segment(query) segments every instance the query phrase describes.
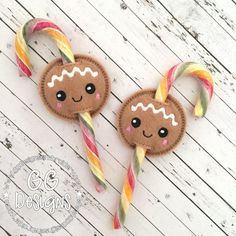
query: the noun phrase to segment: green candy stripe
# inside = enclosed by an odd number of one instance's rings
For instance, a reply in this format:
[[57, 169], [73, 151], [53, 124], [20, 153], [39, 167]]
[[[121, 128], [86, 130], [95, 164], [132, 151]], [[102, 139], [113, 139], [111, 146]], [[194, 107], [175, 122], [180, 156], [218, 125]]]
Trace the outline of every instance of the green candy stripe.
[[92, 170], [91, 172], [96, 180], [100, 185], [104, 187], [105, 190], [107, 187], [104, 181], [97, 177], [93, 172]]
[[177, 70], [176, 73], [175, 78], [178, 78], [183, 74], [187, 67], [188, 67], [193, 64], [196, 64], [193, 62], [188, 62], [184, 63], [180, 64], [180, 65]]
[[83, 116], [79, 114], [79, 118], [82, 123], [87, 127], [93, 136], [95, 135], [94, 132], [93, 127], [90, 126], [83, 117]]
[[72, 61], [68, 58], [66, 54], [60, 49], [59, 50], [59, 51], [63, 59], [64, 58], [65, 59], [67, 63], [73, 63], [74, 61], [75, 60]]
[[200, 92], [200, 95], [201, 105], [203, 109], [203, 115], [205, 115], [207, 108], [208, 104], [208, 100], [206, 91], [203, 87]]
[[119, 212], [119, 219], [122, 225], [124, 224], [125, 218], [125, 212], [122, 205], [121, 201], [120, 199], [119, 205], [120, 203]]
[[22, 33], [23, 37], [26, 43], [28, 41], [27, 34], [26, 30], [27, 32], [27, 28], [29, 24], [31, 21], [29, 21], [23, 26]]

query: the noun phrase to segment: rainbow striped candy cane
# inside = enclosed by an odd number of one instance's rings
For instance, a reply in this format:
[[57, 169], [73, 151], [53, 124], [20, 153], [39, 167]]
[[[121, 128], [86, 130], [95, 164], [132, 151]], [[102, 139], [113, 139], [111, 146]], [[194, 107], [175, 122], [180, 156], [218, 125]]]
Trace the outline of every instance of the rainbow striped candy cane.
[[207, 110], [208, 105], [212, 97], [214, 88], [214, 82], [211, 73], [202, 65], [198, 64], [194, 62], [183, 62], [172, 67], [164, 77], [161, 81], [159, 85], [155, 95], [155, 99], [160, 102], [165, 102], [172, 85], [174, 81], [180, 77], [185, 76], [190, 76], [198, 78], [202, 86], [201, 87], [200, 95], [199, 99], [198, 99], [193, 112], [194, 116], [200, 117], [204, 116]]
[[[75, 61], [74, 55], [72, 51], [71, 46], [68, 40], [62, 30], [56, 25], [48, 20], [36, 18], [30, 20], [20, 27], [19, 31], [17, 32], [15, 41], [16, 59], [20, 72], [24, 75], [28, 77], [32, 75], [27, 43], [31, 35], [36, 32], [44, 32], [48, 34], [55, 42], [59, 50], [63, 60], [63, 63], [74, 63]], [[85, 112], [77, 114], [80, 120], [80, 127], [81, 125], [84, 140], [86, 153], [91, 171], [97, 182], [97, 186], [96, 187], [97, 191], [101, 191], [106, 188], [105, 179], [103, 171], [101, 165], [97, 149], [96, 144], [93, 126], [92, 123], [92, 119], [89, 112]]]
[[[212, 97], [214, 89], [214, 82], [211, 73], [205, 69], [202, 65], [192, 62], [183, 62], [172, 67], [167, 73], [161, 81], [158, 87], [154, 98], [158, 101], [164, 103], [167, 97], [173, 83], [177, 78], [184, 76], [190, 76], [198, 78], [201, 83], [201, 87], [200, 96], [195, 106], [193, 114], [198, 117], [201, 117], [205, 115], [208, 105]], [[141, 165], [145, 157], [146, 149], [140, 146], [136, 146], [135, 150], [134, 155], [128, 168], [128, 172], [124, 183], [118, 208], [114, 216], [113, 223], [113, 228], [117, 229], [121, 228], [124, 223], [128, 210], [129, 206], [131, 203], [132, 197], [137, 179], [139, 173], [141, 168]]]
[[134, 154], [132, 159], [128, 167], [128, 169], [126, 177], [124, 182], [123, 189], [121, 195], [118, 209], [115, 214], [114, 216], [113, 223], [113, 228], [115, 229], [119, 229], [124, 224], [125, 218], [127, 214], [129, 206], [131, 202], [134, 190], [137, 180], [138, 175], [141, 169], [142, 164], [145, 157], [146, 150], [142, 147], [138, 146], [136, 146]]
[[97, 191], [100, 192], [104, 189], [106, 189], [105, 178], [102, 168], [97, 148], [96, 143], [92, 119], [89, 112], [84, 112], [78, 114], [80, 121], [80, 125], [82, 132], [85, 146], [85, 150], [87, 158], [89, 163], [90, 169], [97, 183], [96, 188]]
[[18, 66], [21, 71], [22, 74], [28, 76], [28, 77], [32, 75], [31, 68], [31, 66], [29, 58], [28, 46], [27, 44], [30, 37], [33, 33], [38, 32], [38, 31], [47, 33], [56, 43], [57, 46], [64, 61], [70, 63], [74, 63], [75, 61], [73, 53], [69, 42], [65, 35], [59, 27], [53, 23], [47, 20], [43, 19], [36, 18], [31, 20], [30, 20], [21, 26], [16, 35], [15, 41], [16, 59]]

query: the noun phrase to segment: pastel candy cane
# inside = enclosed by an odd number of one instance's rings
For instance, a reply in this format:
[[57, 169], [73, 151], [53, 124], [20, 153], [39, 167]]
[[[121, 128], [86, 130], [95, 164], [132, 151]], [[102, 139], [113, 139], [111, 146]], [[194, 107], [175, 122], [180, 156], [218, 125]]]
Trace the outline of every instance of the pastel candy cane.
[[[185, 125], [185, 118], [181, 106], [172, 96], [168, 94], [175, 79], [184, 76], [190, 76], [198, 78], [201, 84], [200, 96], [194, 108], [194, 115], [200, 117], [205, 114], [209, 103], [213, 94], [213, 79], [211, 74], [202, 65], [192, 62], [185, 62], [174, 66], [170, 69], [161, 81], [156, 91], [157, 92], [147, 91], [142, 91], [132, 96], [122, 107], [119, 119], [119, 130], [125, 141], [132, 146], [135, 146], [135, 150], [134, 155], [128, 168], [128, 172], [125, 179], [118, 208], [114, 215], [113, 226], [115, 229], [119, 229], [124, 223], [132, 198], [138, 175], [140, 171], [146, 152], [153, 154], [160, 155], [168, 152], [173, 149], [175, 145], [179, 142], [184, 133]], [[131, 135], [131, 129], [128, 121], [127, 120], [132, 114], [136, 118], [136, 122], [132, 132], [134, 132], [143, 125], [141, 131], [145, 134], [145, 127], [149, 129], [149, 135], [142, 138], [140, 138], [140, 132], [137, 131], [137, 138], [135, 135]], [[153, 115], [152, 120], [150, 121], [141, 120], [138, 118], [141, 113], [144, 118], [144, 113], [147, 112], [146, 119], [149, 120], [150, 112], [155, 106], [155, 113], [161, 113], [172, 107], [173, 113], [168, 114], [164, 113], [163, 118]], [[170, 131], [172, 128], [172, 136], [176, 135], [172, 141], [168, 141], [168, 129], [165, 128], [166, 123], [165, 119], [176, 119], [177, 115], [179, 121], [174, 124], [177, 128], [170, 126]], [[152, 137], [156, 135], [158, 126], [162, 127], [159, 131], [159, 135], [156, 139]], [[130, 107], [136, 107], [134, 115], [130, 110]], [[154, 130], [151, 134], [150, 132], [152, 125]], [[153, 138], [149, 143], [148, 138]], [[149, 105], [144, 105], [148, 101], [149, 101]], [[141, 123], [147, 122], [146, 126]], [[158, 147], [163, 150], [158, 150]]]
[[98, 184], [96, 186], [96, 190], [99, 192], [106, 188], [105, 177], [102, 168], [97, 148], [96, 143], [93, 125], [92, 123], [92, 119], [89, 113], [85, 112], [86, 113], [79, 113], [80, 122], [80, 126], [82, 131], [85, 147], [85, 150], [91, 171], [95, 179]]
[[207, 110], [208, 105], [211, 99], [213, 94], [214, 84], [212, 76], [210, 72], [200, 64], [192, 62], [183, 62], [172, 67], [164, 77], [161, 81], [159, 85], [155, 95], [155, 99], [161, 102], [165, 102], [166, 99], [174, 81], [180, 77], [185, 76], [190, 76], [198, 78], [201, 84], [201, 88], [200, 95], [199, 99], [198, 99], [194, 109], [194, 115], [200, 117], [204, 116]]
[[26, 76], [30, 76], [32, 75], [30, 62], [29, 58], [28, 47], [27, 43], [31, 35], [36, 32], [43, 32], [49, 35], [50, 39], [51, 38], [55, 41], [57, 46], [64, 61], [69, 63], [74, 62], [75, 62], [74, 56], [69, 42], [65, 35], [59, 27], [52, 22], [49, 21], [44, 19], [35, 18], [35, 19], [30, 20], [21, 26], [16, 35], [15, 42], [16, 59], [18, 66], [22, 73]]
[[[73, 70], [75, 68], [80, 71], [78, 66], [84, 64], [84, 74], [80, 76], [89, 76], [87, 71], [91, 71], [90, 67], [86, 67], [87, 64], [94, 66], [94, 69], [102, 70], [97, 62], [95, 62], [90, 58], [79, 56], [75, 57], [72, 51], [71, 46], [67, 38], [61, 29], [54, 23], [44, 19], [36, 19], [38, 18], [30, 20], [23, 25], [22, 25], [16, 35], [15, 44], [16, 56], [16, 60], [21, 73], [28, 77], [32, 75], [27, 43], [31, 35], [36, 32], [45, 32], [49, 37], [55, 41], [61, 55], [62, 59], [51, 62], [48, 66], [46, 72], [50, 71], [58, 73], [63, 71], [67, 74], [72, 74], [72, 72], [67, 72], [68, 69]], [[86, 154], [89, 164], [90, 169], [97, 183], [96, 188], [97, 191], [101, 191], [106, 188], [105, 178], [100, 161], [96, 144], [94, 130], [92, 123], [92, 119], [89, 112], [84, 110], [83, 108], [79, 109], [77, 105], [77, 100], [73, 97], [74, 102], [70, 100], [70, 106], [75, 105], [78, 110], [68, 113], [72, 108], [62, 110], [66, 101], [68, 105], [68, 99], [66, 100], [67, 95], [63, 89], [54, 94], [49, 94], [49, 97], [53, 98], [49, 107], [51, 109], [59, 115], [71, 119], [79, 118], [83, 136]], [[51, 102], [47, 98], [47, 93], [55, 93], [54, 88], [54, 81], [52, 85], [51, 80], [52, 76], [48, 76], [44, 73], [40, 84], [41, 93], [45, 103], [48, 105]], [[72, 90], [77, 86], [77, 91], [82, 93], [84, 91], [84, 87], [81, 88], [80, 79], [75, 72], [73, 76], [70, 87], [66, 86], [65, 88]], [[94, 85], [89, 84], [87, 87], [89, 95], [93, 92]], [[98, 95], [100, 100], [100, 93], [97, 93], [96, 98], [98, 101]], [[63, 79], [59, 82], [61, 87], [63, 84]], [[44, 82], [48, 77], [49, 82]], [[76, 64], [78, 60], [81, 64]], [[99, 72], [95, 72], [96, 76]], [[106, 77], [105, 72], [103, 72], [105, 77]], [[101, 75], [99, 79], [103, 78]], [[56, 101], [56, 105], [54, 105]]]
[[122, 191], [118, 209], [114, 215], [113, 226], [114, 229], [118, 229], [124, 224], [125, 218], [127, 214], [129, 206], [131, 203], [133, 194], [137, 180], [138, 175], [141, 169], [142, 164], [145, 157], [146, 150], [142, 147], [138, 146], [136, 146], [134, 154], [132, 159], [128, 167], [128, 172], [125, 179]]

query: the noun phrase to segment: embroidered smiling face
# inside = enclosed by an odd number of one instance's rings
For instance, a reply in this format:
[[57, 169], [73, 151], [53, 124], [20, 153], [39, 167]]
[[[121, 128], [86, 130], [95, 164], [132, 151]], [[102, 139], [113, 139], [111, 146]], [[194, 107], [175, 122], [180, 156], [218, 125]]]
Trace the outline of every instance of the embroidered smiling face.
[[109, 84], [108, 77], [102, 66], [92, 59], [88, 57], [76, 56], [76, 63], [63, 65], [61, 59], [58, 59], [50, 63], [42, 76], [40, 88], [43, 99], [46, 104], [52, 111], [61, 116], [72, 119], [76, 119], [76, 113], [81, 112], [88, 111], [94, 114], [102, 107], [109, 93]]
[[129, 99], [123, 106], [120, 113], [119, 120], [119, 130], [121, 134], [127, 143], [132, 146], [139, 145], [147, 148], [147, 153], [151, 154], [160, 155], [165, 153], [173, 149], [179, 142], [184, 134], [186, 122], [184, 112], [178, 101], [169, 95], [167, 99], [165, 104], [157, 102], [153, 99], [155, 92], [154, 90], [149, 90], [147, 91], [142, 91], [136, 94]]

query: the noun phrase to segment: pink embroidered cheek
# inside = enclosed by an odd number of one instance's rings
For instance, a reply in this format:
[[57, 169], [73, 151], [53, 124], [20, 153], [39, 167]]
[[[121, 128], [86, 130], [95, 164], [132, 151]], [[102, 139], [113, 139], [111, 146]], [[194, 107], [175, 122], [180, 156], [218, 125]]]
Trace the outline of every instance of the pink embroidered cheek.
[[163, 147], [164, 146], [168, 144], [168, 140], [166, 139], [165, 138], [162, 142]]
[[61, 102], [57, 102], [56, 105], [56, 107], [59, 111], [62, 107], [62, 103]]
[[99, 100], [101, 98], [100, 93], [97, 93], [96, 96], [96, 100]]
[[131, 127], [129, 125], [126, 129], [126, 130], [129, 134], [131, 131]]

